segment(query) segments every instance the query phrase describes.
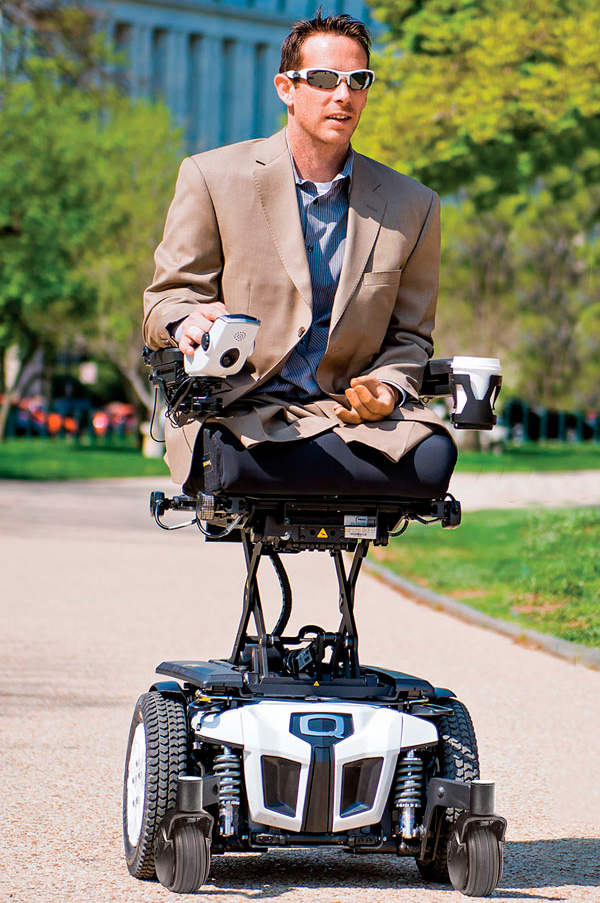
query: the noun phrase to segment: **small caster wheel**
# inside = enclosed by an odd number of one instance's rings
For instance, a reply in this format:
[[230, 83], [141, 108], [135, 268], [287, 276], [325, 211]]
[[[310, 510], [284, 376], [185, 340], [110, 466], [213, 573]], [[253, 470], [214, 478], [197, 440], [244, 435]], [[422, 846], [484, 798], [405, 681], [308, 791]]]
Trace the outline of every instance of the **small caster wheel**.
[[449, 839], [447, 854], [447, 863], [450, 880], [454, 888], [467, 896], [478, 897], [490, 896], [499, 884], [503, 869], [503, 844], [492, 830], [483, 826], [475, 826], [467, 833], [462, 844], [458, 840], [456, 831]]
[[158, 879], [163, 886], [175, 893], [192, 893], [207, 881], [210, 869], [210, 841], [198, 826], [192, 823], [180, 823], [173, 828], [170, 839], [165, 838], [164, 831], [160, 830], [157, 836], [154, 853], [156, 872]]

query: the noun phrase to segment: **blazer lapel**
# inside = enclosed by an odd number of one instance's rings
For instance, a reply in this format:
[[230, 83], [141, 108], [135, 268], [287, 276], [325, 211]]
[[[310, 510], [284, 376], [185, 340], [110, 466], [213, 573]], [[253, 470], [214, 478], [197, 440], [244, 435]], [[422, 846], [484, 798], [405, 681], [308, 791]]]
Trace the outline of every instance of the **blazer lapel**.
[[368, 165], [368, 159], [357, 153], [354, 160], [352, 182], [349, 204], [347, 236], [343, 262], [337, 291], [335, 297], [332, 312], [330, 330], [331, 335], [355, 292], [366, 266], [379, 231], [386, 205], [386, 200], [374, 191], [381, 182]]
[[285, 131], [281, 131], [259, 145], [256, 159], [258, 164], [254, 172], [254, 179], [264, 213], [277, 251], [288, 274], [309, 307], [312, 308], [312, 297], [311, 280], [302, 231], [291, 159], [285, 136]]

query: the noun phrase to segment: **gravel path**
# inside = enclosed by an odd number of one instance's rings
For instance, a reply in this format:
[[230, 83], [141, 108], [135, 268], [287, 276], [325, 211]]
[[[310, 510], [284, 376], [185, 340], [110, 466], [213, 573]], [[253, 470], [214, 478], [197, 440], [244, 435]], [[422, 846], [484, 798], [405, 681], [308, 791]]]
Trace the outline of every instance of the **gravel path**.
[[[241, 602], [242, 556], [238, 546], [205, 545], [192, 530], [166, 535], [153, 526], [147, 514], [147, 480], [82, 484], [1, 483], [0, 525], [2, 568], [0, 691], [2, 838], [0, 842], [0, 901], [15, 903], [136, 903], [174, 900], [164, 888], [129, 878], [121, 852], [120, 819], [122, 769], [129, 721], [136, 697], [151, 683], [155, 665], [163, 659], [228, 655]], [[477, 729], [484, 777], [497, 781], [497, 809], [509, 819], [505, 874], [495, 901], [600, 901], [600, 777], [598, 764], [600, 673], [567, 663], [417, 604], [367, 576], [361, 576], [357, 604], [362, 659], [420, 674], [438, 685], [451, 687], [470, 708]], [[223, 856], [215, 861], [214, 880], [201, 897], [217, 903], [274, 900], [289, 903], [453, 903], [466, 898], [448, 888], [423, 886], [413, 862], [388, 857], [312, 851]], [[306, 555], [289, 557], [298, 621], [337, 624], [335, 580], [328, 555]]]

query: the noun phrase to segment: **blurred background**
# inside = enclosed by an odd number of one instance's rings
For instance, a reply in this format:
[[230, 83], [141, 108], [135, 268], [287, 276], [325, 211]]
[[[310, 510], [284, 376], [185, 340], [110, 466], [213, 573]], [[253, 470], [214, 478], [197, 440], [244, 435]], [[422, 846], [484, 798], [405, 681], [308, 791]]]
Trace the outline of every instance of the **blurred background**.
[[[159, 242], [180, 159], [186, 154], [273, 132], [283, 123], [283, 109], [272, 86], [282, 41], [294, 19], [312, 15], [316, 4], [299, 0], [90, 0], [86, 2], [0, 0], [0, 458], [0, 475], [34, 473], [39, 450], [47, 476], [49, 438], [55, 455], [85, 447], [120, 449], [119, 467], [128, 472], [147, 472], [124, 453], [140, 449], [154, 403], [140, 358], [141, 293], [152, 276], [154, 247]], [[443, 258], [435, 356], [464, 354], [500, 357], [505, 371], [498, 429], [470, 440], [498, 453], [518, 445], [558, 443], [571, 455], [576, 446], [593, 463], [600, 438], [600, 300], [597, 293], [600, 222], [600, 11], [590, 0], [377, 0], [324, 3], [324, 13], [346, 12], [365, 20], [374, 32], [376, 82], [353, 146], [430, 185], [443, 199]], [[161, 458], [162, 447], [146, 441], [146, 454]]]

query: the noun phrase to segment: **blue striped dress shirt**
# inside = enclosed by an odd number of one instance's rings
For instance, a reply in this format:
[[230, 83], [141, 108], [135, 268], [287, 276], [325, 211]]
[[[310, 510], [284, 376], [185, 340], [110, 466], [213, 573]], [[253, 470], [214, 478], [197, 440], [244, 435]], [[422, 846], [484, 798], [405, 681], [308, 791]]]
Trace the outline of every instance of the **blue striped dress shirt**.
[[311, 326], [288, 358], [280, 372], [263, 386], [260, 390], [305, 401], [323, 394], [317, 382], [316, 372], [327, 346], [332, 307], [339, 280], [345, 251], [350, 189], [353, 164], [353, 152], [351, 148], [345, 166], [332, 182], [321, 185], [301, 178], [294, 167], [298, 203], [311, 279], [312, 293], [312, 319]]

